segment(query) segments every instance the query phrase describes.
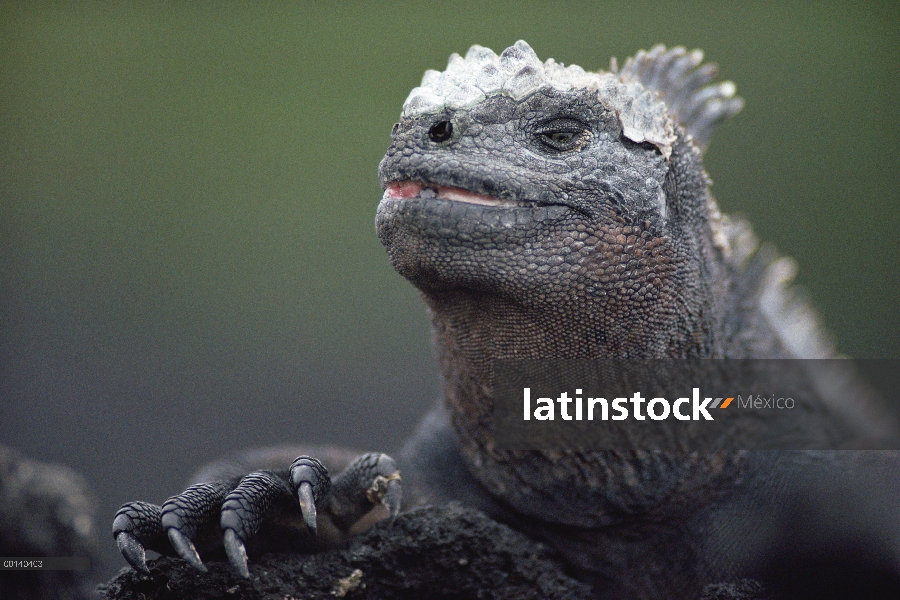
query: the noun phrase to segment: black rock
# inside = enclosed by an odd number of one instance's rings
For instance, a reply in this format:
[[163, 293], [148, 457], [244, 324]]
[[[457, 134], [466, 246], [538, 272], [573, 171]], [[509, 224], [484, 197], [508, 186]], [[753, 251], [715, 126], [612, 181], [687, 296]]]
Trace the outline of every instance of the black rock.
[[227, 562], [207, 561], [208, 573], [200, 573], [181, 560], [165, 557], [149, 562], [150, 576], [146, 577], [125, 568], [110, 582], [97, 588], [101, 598], [121, 600], [243, 598], [247, 599], [334, 598], [372, 599], [387, 598], [584, 598], [590, 596], [590, 588], [566, 575], [544, 546], [474, 510], [451, 504], [444, 507], [428, 507], [401, 514], [392, 525], [383, 521], [364, 534], [353, 539], [346, 547], [318, 554], [270, 553], [252, 560], [250, 566], [251, 580], [241, 579]]

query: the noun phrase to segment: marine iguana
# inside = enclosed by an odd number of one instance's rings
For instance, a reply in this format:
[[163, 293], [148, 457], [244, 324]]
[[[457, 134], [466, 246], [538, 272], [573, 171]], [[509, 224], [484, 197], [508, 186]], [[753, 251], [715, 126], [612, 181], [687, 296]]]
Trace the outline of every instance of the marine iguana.
[[[506, 358], [825, 358], [836, 354], [810, 308], [788, 285], [794, 265], [759, 245], [748, 225], [720, 214], [701, 160], [715, 125], [743, 107], [732, 83], [710, 84], [717, 70], [696, 51], [658, 46], [602, 73], [540, 60], [522, 40], [499, 54], [474, 45], [464, 58], [453, 54], [445, 72], [429, 71], [407, 99], [378, 172], [384, 191], [375, 226], [395, 269], [420, 290], [432, 320], [435, 348], [442, 376], [443, 403], [429, 415], [395, 460], [377, 452], [353, 459], [337, 450], [314, 450], [296, 459], [288, 470], [249, 471], [288, 464], [285, 451], [256, 452], [205, 470], [194, 486], [159, 507], [138, 501], [121, 507], [112, 530], [128, 563], [145, 570], [144, 548], [178, 554], [202, 570], [201, 554], [223, 545], [236, 570], [248, 577], [247, 549], [324, 546], [345, 540], [381, 507], [382, 516], [398, 514], [402, 471], [404, 506], [459, 500], [554, 546], [580, 578], [593, 584], [598, 597], [697, 598], [703, 584], [756, 576], [778, 583], [786, 565], [814, 561], [813, 579], [826, 572], [820, 565], [896, 583], [900, 574], [900, 460], [895, 453], [803, 452], [717, 452], [675, 456], [658, 452], [513, 452], [495, 446], [492, 416], [492, 376], [495, 360]], [[853, 421], [831, 395], [821, 395], [829, 416], [854, 436], [890, 437], [891, 427], [866, 416]], [[814, 541], [794, 554], [791, 533]], [[331, 480], [322, 462], [346, 468]]]

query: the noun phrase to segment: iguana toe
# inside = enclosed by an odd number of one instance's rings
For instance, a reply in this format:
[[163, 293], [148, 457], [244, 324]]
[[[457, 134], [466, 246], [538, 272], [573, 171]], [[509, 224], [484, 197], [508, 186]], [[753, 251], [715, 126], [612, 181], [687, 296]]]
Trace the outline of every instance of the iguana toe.
[[145, 574], [149, 574], [146, 562], [146, 549], [162, 552], [166, 545], [165, 538], [160, 522], [161, 510], [159, 506], [144, 502], [130, 502], [122, 506], [116, 514], [113, 525], [113, 535], [121, 553], [128, 563], [136, 570]]
[[321, 462], [309, 456], [299, 456], [292, 464], [290, 468], [290, 479], [301, 509], [303, 519], [311, 536], [316, 537], [317, 533], [317, 514], [316, 503], [326, 496], [331, 488], [331, 482], [327, 470]]
[[203, 551], [209, 550], [219, 545], [219, 532], [218, 521], [223, 501], [227, 495], [230, 487], [226, 482], [195, 484], [182, 493], [168, 499], [163, 505], [161, 511], [160, 522], [173, 549], [192, 566], [201, 571], [206, 571], [199, 554], [197, 546]]

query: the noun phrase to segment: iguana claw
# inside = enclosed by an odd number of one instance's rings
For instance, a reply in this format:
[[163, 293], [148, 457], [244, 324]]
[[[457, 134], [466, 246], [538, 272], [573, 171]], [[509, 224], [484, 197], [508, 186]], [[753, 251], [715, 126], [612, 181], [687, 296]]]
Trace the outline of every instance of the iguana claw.
[[381, 502], [389, 511], [391, 522], [395, 519], [401, 507], [402, 491], [398, 472], [398, 477], [389, 481], [387, 484], [387, 488]]
[[[206, 552], [223, 546], [230, 562], [242, 577], [249, 578], [247, 546], [253, 552], [275, 549], [310, 549], [331, 543], [338, 543], [354, 533], [351, 528], [370, 512], [374, 505], [384, 505], [392, 518], [399, 512], [401, 498], [400, 477], [394, 461], [385, 454], [372, 453], [359, 456], [335, 480], [338, 484], [333, 486], [327, 469], [319, 460], [305, 455], [296, 458], [287, 471], [255, 471], [243, 477], [193, 485], [182, 493], [168, 499], [162, 507], [142, 502], [127, 503], [119, 510], [113, 523], [113, 533], [120, 551], [131, 566], [148, 575], [145, 550], [179, 556], [199, 571], [208, 571], [200, 557]], [[315, 542], [320, 517], [331, 522], [329, 540]]]
[[207, 572], [207, 568], [203, 563], [193, 543], [178, 529], [171, 528], [166, 531], [170, 542], [177, 553], [194, 568], [202, 572]]
[[165, 539], [160, 522], [161, 510], [159, 506], [144, 502], [131, 502], [122, 506], [116, 514], [113, 525], [113, 535], [120, 551], [128, 563], [136, 570], [149, 576], [149, 570], [146, 563], [146, 548], [160, 552], [164, 549]]
[[317, 514], [314, 499], [312, 485], [308, 482], [304, 481], [300, 485], [297, 491], [298, 500], [303, 518], [308, 530], [314, 538], [317, 534], [317, 522], [316, 524]]
[[[160, 521], [162, 527], [165, 531], [172, 548], [193, 567], [202, 572], [207, 572], [201, 559], [197, 546], [203, 551], [208, 549], [208, 536], [201, 536], [201, 531], [213, 531], [214, 522], [218, 517], [224, 500], [230, 488], [223, 483], [202, 483], [191, 486], [182, 493], [168, 499], [162, 506]], [[200, 538], [207, 544], [201, 543]]]
[[132, 534], [123, 531], [116, 536], [116, 542], [119, 549], [126, 561], [136, 570], [146, 575], [149, 575], [149, 570], [146, 564], [146, 554], [144, 548]]
[[240, 576], [246, 579], [250, 578], [248, 566], [248, 560], [245, 546], [243, 542], [235, 531], [231, 529], [226, 529], [224, 533], [224, 546], [230, 562]]
[[304, 521], [311, 536], [316, 538], [317, 532], [317, 516], [316, 503], [325, 497], [331, 489], [331, 480], [327, 470], [321, 462], [309, 456], [301, 456], [294, 460], [290, 468], [290, 478], [291, 484], [295, 491], [301, 510]]

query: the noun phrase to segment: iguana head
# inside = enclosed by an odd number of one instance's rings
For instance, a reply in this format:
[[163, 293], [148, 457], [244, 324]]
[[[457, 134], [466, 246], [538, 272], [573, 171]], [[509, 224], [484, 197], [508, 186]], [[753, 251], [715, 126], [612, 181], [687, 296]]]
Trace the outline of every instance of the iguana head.
[[713, 242], [707, 220], [711, 201], [699, 155], [714, 122], [740, 109], [732, 84], [706, 86], [714, 71], [698, 67], [702, 54], [658, 48], [629, 60], [621, 71], [595, 73], [539, 59], [526, 43], [520, 41], [499, 55], [475, 45], [464, 58], [453, 55], [445, 72], [429, 71], [408, 98], [379, 171], [385, 193], [377, 213], [377, 229], [395, 268], [424, 292], [433, 312], [503, 308], [511, 319], [544, 320], [551, 328], [572, 331], [568, 356], [702, 354], [709, 334], [704, 318], [709, 302], [708, 256]]

